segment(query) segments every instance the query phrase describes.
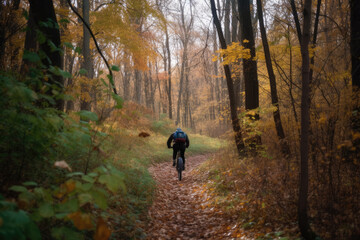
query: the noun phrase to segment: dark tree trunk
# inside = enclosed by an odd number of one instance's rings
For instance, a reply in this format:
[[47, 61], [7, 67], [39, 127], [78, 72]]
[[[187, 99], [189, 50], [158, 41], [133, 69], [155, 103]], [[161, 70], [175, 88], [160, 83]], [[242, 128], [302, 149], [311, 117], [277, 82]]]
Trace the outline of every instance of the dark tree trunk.
[[294, 0], [290, 0], [290, 2], [291, 6], [294, 19], [296, 27], [298, 39], [300, 44], [301, 44], [302, 39], [302, 35], [300, 23], [298, 16], [297, 10], [296, 7], [295, 2]]
[[[317, 3], [317, 7], [315, 19], [314, 25], [314, 29], [312, 45], [311, 47], [314, 49], [315, 49], [317, 41], [318, 28], [319, 22], [320, 13], [321, 7], [321, 0], [318, 0]], [[310, 66], [313, 66], [314, 66], [315, 60], [315, 54], [312, 54], [310, 61]], [[309, 79], [310, 85], [312, 84], [313, 74], [313, 68], [311, 67], [310, 70], [310, 81]]]
[[285, 134], [282, 125], [280, 113], [278, 96], [276, 84], [276, 78], [274, 73], [272, 64], [271, 59], [270, 51], [268, 43], [267, 36], [264, 24], [262, 5], [262, 0], [257, 0], [257, 9], [259, 22], [262, 41], [265, 55], [266, 65], [269, 77], [270, 84], [271, 98], [272, 104], [275, 108], [273, 115], [277, 134], [281, 142], [282, 151], [285, 156], [290, 155], [290, 149], [288, 143], [285, 138]]
[[[53, 51], [51, 47], [48, 43], [51, 42], [57, 47], [60, 48], [60, 36], [59, 29], [55, 26], [57, 26], [57, 21], [53, 4], [52, 0], [41, 1], [33, 0], [29, 0], [30, 6], [29, 20], [29, 24], [34, 24], [35, 29], [36, 28], [44, 34], [46, 38], [46, 41], [40, 43], [39, 47], [48, 57], [42, 60], [44, 65], [48, 67], [51, 65], [57, 67], [61, 69], [62, 67], [61, 55], [59, 50]], [[47, 94], [53, 96], [53, 89], [55, 89], [62, 94], [63, 90], [63, 81], [62, 77], [50, 73], [51, 77], [47, 82], [51, 84], [52, 88], [47, 91]], [[25, 46], [25, 50], [31, 50], [36, 42], [36, 37], [33, 31], [30, 31], [27, 35], [29, 45]], [[56, 99], [56, 104], [55, 106], [57, 109], [62, 111], [64, 107], [64, 103], [63, 99]], [[43, 24], [39, 24], [42, 22], [47, 22], [49, 21], [53, 22], [52, 26], [46, 26]]]
[[[360, 13], [360, 0], [350, 0], [351, 8], [351, 38], [350, 43], [351, 51], [352, 71], [351, 69], [352, 75], [352, 86], [353, 112], [351, 122], [351, 126], [354, 134], [360, 132]], [[359, 159], [360, 151], [360, 141], [358, 138], [352, 143], [356, 148], [357, 157], [356, 155], [355, 158]]]
[[182, 100], [183, 84], [185, 76], [185, 67], [187, 60], [187, 44], [184, 44], [184, 46], [182, 60], [180, 72], [179, 92], [178, 98], [177, 109], [177, 118], [176, 123], [177, 125], [180, 124], [181, 101]]
[[[241, 131], [239, 120], [237, 115], [237, 111], [235, 103], [235, 97], [234, 92], [233, 81], [231, 77], [231, 73], [230, 69], [228, 65], [224, 65], [224, 68], [228, 90], [229, 97], [230, 103], [230, 107], [231, 115], [233, 130], [235, 134], [235, 141], [237, 148], [239, 156], [244, 156], [245, 154], [245, 148], [242, 136]], [[214, 0], [210, 0], [212, 13], [214, 21], [214, 23], [217, 29], [219, 39], [221, 46], [222, 49], [226, 49], [227, 47], [225, 39], [222, 31], [220, 22], [217, 16]]]
[[[84, 23], [83, 26], [83, 54], [84, 58], [82, 66], [87, 72], [85, 76], [89, 79], [93, 78], [93, 63], [90, 50], [90, 33], [86, 27]], [[81, 86], [81, 94], [80, 109], [83, 110], [91, 111], [91, 101], [90, 84], [88, 83], [82, 83]], [[82, 2], [83, 18], [86, 23], [90, 26], [90, 20], [89, 16], [90, 12], [90, 5], [89, 0], [83, 0]]]
[[311, 229], [309, 222], [307, 211], [308, 207], [308, 197], [309, 171], [308, 167], [309, 145], [310, 110], [310, 69], [309, 46], [310, 39], [311, 17], [312, 0], [305, 0], [303, 15], [303, 29], [301, 41], [302, 71], [302, 84], [301, 107], [301, 133], [300, 148], [301, 156], [300, 177], [298, 209], [298, 217], [299, 227], [302, 235], [306, 240], [315, 239], [315, 236]]
[[[246, 110], [251, 110], [259, 108], [259, 88], [257, 72], [257, 64], [255, 58], [255, 44], [253, 30], [251, 22], [250, 0], [238, 0], [239, 15], [241, 27], [241, 40], [242, 44], [245, 48], [250, 49], [251, 57], [250, 59], [243, 59], [243, 65], [245, 85], [245, 106]], [[258, 112], [253, 115], [249, 117], [256, 120], [259, 119]]]
[[[217, 60], [213, 62], [214, 73], [215, 79], [214, 77], [215, 85], [215, 91], [216, 99], [218, 106], [217, 105], [218, 115], [221, 111], [221, 103], [220, 105], [221, 99], [221, 90], [222, 92], [220, 85], [221, 85], [220, 82], [218, 75], [219, 75], [218, 66], [218, 62]], [[218, 48], [216, 36], [216, 30], [214, 25], [213, 40], [213, 50], [214, 54], [217, 54]]]
[[142, 75], [140, 70], [135, 69], [135, 85], [134, 100], [136, 103], [141, 104], [141, 97], [142, 81]]
[[[231, 37], [232, 37], [231, 41], [233, 42], [237, 42], [238, 40], [238, 17], [237, 4], [236, 0], [231, 0], [232, 16], [232, 29]], [[235, 95], [236, 105], [238, 109], [242, 106], [241, 84], [241, 73], [238, 71], [235, 72], [234, 87], [234, 91]], [[237, 66], [239, 69], [241, 65], [241, 61], [240, 60], [236, 63], [233, 64]]]

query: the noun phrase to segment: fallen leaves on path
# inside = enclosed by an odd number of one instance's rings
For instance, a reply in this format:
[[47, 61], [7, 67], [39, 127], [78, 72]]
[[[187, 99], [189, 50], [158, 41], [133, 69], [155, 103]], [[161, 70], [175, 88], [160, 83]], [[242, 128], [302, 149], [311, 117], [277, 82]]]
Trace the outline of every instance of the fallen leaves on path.
[[193, 170], [206, 160], [208, 156], [197, 156], [187, 158], [186, 169], [183, 173], [183, 180], [178, 182], [177, 173], [171, 161], [155, 165], [149, 169], [157, 182], [157, 187], [156, 198], [153, 205], [149, 211], [149, 215], [150, 221], [146, 229], [147, 235], [147, 239], [240, 239], [248, 239], [240, 233], [238, 228], [234, 236], [234, 228], [238, 227], [232, 223], [232, 219], [225, 216], [221, 210], [214, 208], [211, 203], [211, 197], [204, 188]]

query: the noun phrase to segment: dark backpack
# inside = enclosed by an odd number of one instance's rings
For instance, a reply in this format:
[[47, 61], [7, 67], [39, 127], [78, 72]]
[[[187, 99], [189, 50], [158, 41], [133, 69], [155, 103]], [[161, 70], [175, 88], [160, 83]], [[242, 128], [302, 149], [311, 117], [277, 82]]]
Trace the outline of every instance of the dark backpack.
[[186, 134], [182, 131], [177, 131], [173, 134], [174, 142], [179, 143], [185, 143], [186, 141]]

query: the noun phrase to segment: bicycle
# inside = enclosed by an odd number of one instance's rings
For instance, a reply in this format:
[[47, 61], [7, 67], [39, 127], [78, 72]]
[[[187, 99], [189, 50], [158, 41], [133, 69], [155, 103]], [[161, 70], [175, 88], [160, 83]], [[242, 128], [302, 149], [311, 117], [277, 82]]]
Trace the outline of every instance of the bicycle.
[[182, 179], [182, 172], [184, 168], [184, 163], [183, 159], [180, 155], [180, 150], [177, 151], [176, 162], [176, 169], [178, 173], [178, 178], [180, 182]]

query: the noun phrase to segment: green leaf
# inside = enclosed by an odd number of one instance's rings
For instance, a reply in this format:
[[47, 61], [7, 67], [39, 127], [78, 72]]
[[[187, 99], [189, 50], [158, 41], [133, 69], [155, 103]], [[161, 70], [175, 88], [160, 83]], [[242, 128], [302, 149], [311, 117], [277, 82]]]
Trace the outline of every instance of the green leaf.
[[72, 198], [64, 202], [59, 204], [55, 206], [55, 209], [57, 213], [69, 213], [78, 211], [79, 207], [79, 203], [77, 198]]
[[82, 193], [84, 194], [79, 194], [78, 196], [79, 204], [80, 206], [84, 206], [87, 203], [92, 203], [93, 201], [92, 195], [88, 193]]
[[74, 46], [69, 42], [65, 42], [62, 44], [68, 48], [73, 49], [74, 49]]
[[86, 192], [90, 190], [93, 186], [93, 184], [91, 183], [84, 183], [86, 184], [82, 184], [81, 189]]
[[98, 117], [96, 113], [91, 112], [91, 111], [82, 110], [76, 113], [84, 120], [94, 121], [98, 121]]
[[39, 229], [24, 211], [11, 211], [5, 210], [7, 211], [0, 211], [0, 219], [2, 219], [2, 223], [0, 227], [0, 239], [24, 239], [36, 240], [41, 239], [41, 237]]
[[49, 71], [58, 76], [62, 76], [64, 78], [70, 78], [73, 76], [68, 72], [63, 70], [58, 67], [50, 66]]
[[76, 46], [75, 51], [76, 53], [81, 54], [81, 48], [77, 47]]
[[96, 204], [103, 210], [107, 208], [107, 196], [106, 192], [102, 189], [99, 189], [88, 192], [92, 195], [92, 196]]
[[48, 40], [48, 42], [47, 43], [50, 48], [51, 52], [60, 51], [62, 51], [62, 49], [55, 45], [52, 41]]
[[78, 73], [81, 75], [85, 75], [89, 72], [87, 70], [82, 68], [83, 69], [80, 69]]
[[75, 176], [81, 176], [85, 174], [81, 172], [72, 172], [74, 173], [70, 173], [66, 175], [68, 178], [71, 178]]
[[43, 218], [48, 218], [54, 216], [54, 210], [52, 204], [46, 202], [42, 204], [41, 204], [39, 208], [39, 212], [40, 216], [45, 217]]
[[109, 86], [102, 77], [100, 80], [101, 80], [103, 84], [107, 87]]
[[33, 52], [30, 52], [26, 50], [25, 51], [23, 55], [23, 59], [33, 63], [40, 62], [40, 58], [38, 54]]
[[124, 100], [118, 95], [112, 92], [112, 98], [116, 101], [116, 105], [115, 108], [120, 109], [123, 107]]
[[116, 71], [120, 71], [119, 67], [116, 65], [112, 65], [111, 68], [111, 70]]
[[99, 177], [99, 182], [106, 185], [109, 190], [114, 193], [115, 193], [119, 190], [120, 186], [123, 190], [125, 187], [123, 180], [120, 176], [112, 175], [103, 175]]
[[90, 173], [89, 172], [88, 176], [93, 177], [93, 178], [98, 176], [98, 173], [94, 172]]
[[27, 192], [28, 191], [27, 188], [26, 188], [23, 186], [13, 186], [8, 189], [16, 192]]
[[70, 23], [70, 22], [67, 18], [63, 18], [59, 20], [59, 23]]
[[35, 182], [31, 181], [26, 181], [28, 182], [24, 182], [23, 185], [26, 186], [31, 186], [35, 187], [39, 185]]
[[51, 235], [54, 239], [59, 240], [67, 239], [68, 240], [80, 240], [84, 239], [84, 238], [83, 234], [72, 229], [67, 227], [61, 227], [57, 228], [53, 228], [51, 231]]
[[88, 175], [83, 175], [82, 178], [83, 180], [90, 183], [94, 183], [95, 181], [96, 180], [92, 177]]

